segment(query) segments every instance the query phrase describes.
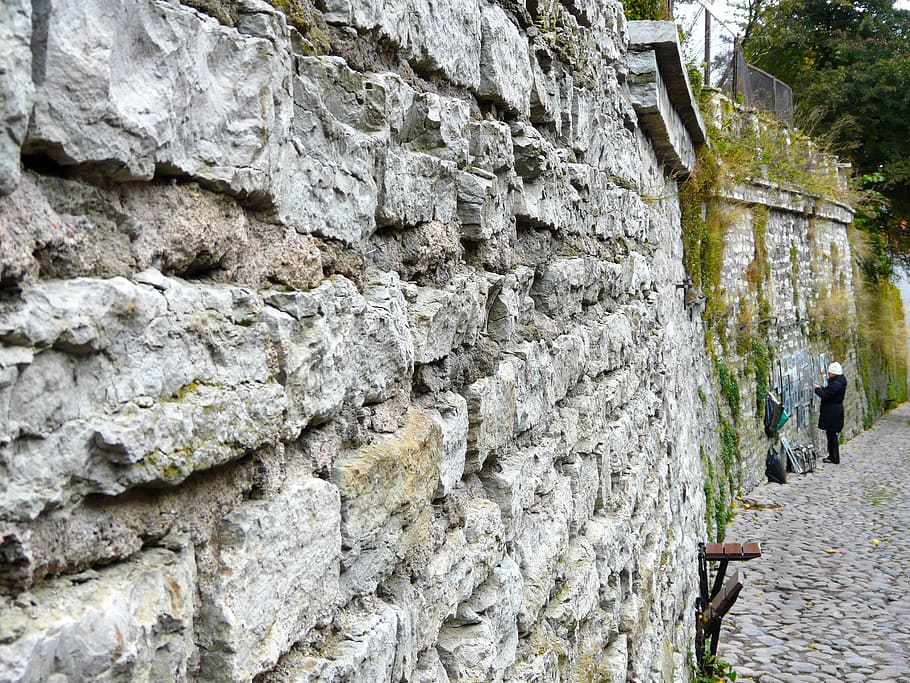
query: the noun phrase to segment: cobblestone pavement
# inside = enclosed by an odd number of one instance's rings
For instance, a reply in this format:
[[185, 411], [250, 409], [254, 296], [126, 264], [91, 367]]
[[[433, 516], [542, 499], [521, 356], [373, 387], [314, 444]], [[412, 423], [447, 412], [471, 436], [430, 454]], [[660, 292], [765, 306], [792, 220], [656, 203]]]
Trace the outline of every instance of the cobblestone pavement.
[[776, 682], [892, 681], [910, 683], [910, 405], [906, 404], [880, 419], [873, 428], [841, 447], [841, 465], [819, 463], [817, 472], [806, 475], [788, 474], [788, 485], [762, 484], [744, 497], [757, 505], [744, 504], [727, 530], [725, 541], [760, 541], [764, 557], [728, 567], [727, 575], [740, 568], [745, 576], [743, 592], [724, 621], [718, 655], [732, 664], [741, 680]]

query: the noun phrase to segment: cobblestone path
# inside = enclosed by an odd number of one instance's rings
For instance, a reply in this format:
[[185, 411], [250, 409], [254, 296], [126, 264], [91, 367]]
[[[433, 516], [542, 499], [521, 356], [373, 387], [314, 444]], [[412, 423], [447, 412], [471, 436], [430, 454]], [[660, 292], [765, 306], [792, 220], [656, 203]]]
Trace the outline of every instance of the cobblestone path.
[[910, 406], [906, 404], [880, 419], [873, 428], [841, 447], [841, 465], [819, 463], [817, 472], [806, 475], [788, 474], [788, 485], [762, 484], [744, 498], [758, 505], [741, 508], [727, 530], [725, 541], [760, 541], [764, 556], [728, 570], [743, 569], [746, 586], [724, 622], [718, 654], [732, 664], [741, 679], [772, 683], [780, 681], [829, 682], [893, 681], [910, 683]]

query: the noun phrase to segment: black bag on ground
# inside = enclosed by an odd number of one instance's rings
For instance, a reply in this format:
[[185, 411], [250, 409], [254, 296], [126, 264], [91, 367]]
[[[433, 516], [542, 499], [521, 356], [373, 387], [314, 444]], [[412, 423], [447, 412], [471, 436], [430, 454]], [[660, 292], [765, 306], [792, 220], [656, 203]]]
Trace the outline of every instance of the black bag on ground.
[[786, 475], [785, 468], [780, 456], [773, 447], [769, 447], [766, 456], [766, 475], [769, 482], [781, 484], [786, 484]]

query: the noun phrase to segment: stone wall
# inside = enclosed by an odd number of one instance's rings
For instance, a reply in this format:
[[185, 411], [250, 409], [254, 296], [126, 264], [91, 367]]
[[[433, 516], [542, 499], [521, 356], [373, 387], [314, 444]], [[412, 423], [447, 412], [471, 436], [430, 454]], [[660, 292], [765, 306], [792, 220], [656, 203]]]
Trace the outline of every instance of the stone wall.
[[[862, 429], [868, 410], [858, 351], [858, 264], [849, 231], [854, 216], [852, 207], [822, 194], [849, 196], [846, 176], [836, 158], [820, 151], [813, 141], [730, 101], [717, 91], [710, 94], [707, 109], [712, 130], [723, 130], [727, 141], [738, 134], [756, 144], [768, 145], [770, 150], [755, 151], [784, 167], [798, 157], [804, 179], [816, 189], [759, 177], [746, 178], [741, 168], [731, 184], [729, 167], [720, 166], [722, 176], [711, 198], [713, 218], [723, 231], [723, 246], [715, 295], [712, 355], [737, 382], [737, 410], [730, 410], [729, 400], [720, 399], [721, 421], [735, 429], [739, 454], [734, 464], [714, 461], [709, 469], [724, 474], [727, 502], [765, 480], [765, 460], [768, 447], [783, 450], [778, 437], [768, 438], [763, 430], [764, 396], [768, 387], [781, 398], [789, 398], [790, 419], [780, 434], [791, 446], [814, 445], [820, 457], [826, 456], [825, 434], [817, 429], [819, 403], [812, 390], [813, 383], [824, 381], [822, 362], [840, 361], [848, 379], [843, 437], [849, 439]], [[755, 348], [769, 351], [768, 367], [762, 367]]]
[[687, 680], [694, 608], [696, 542], [705, 535], [700, 450], [716, 451], [714, 409], [697, 398], [712, 391], [700, 324], [684, 307], [677, 176], [685, 173], [700, 124], [679, 117], [680, 95], [663, 90], [666, 46], [638, 45], [652, 74], [637, 70], [635, 82], [660, 98], [669, 143], [642, 129], [630, 89], [627, 23], [618, 2], [515, 3], [337, 2], [218, 1], [20, 0], [0, 9], [0, 47], [11, 59], [0, 77], [0, 455], [1, 680], [385, 681]]

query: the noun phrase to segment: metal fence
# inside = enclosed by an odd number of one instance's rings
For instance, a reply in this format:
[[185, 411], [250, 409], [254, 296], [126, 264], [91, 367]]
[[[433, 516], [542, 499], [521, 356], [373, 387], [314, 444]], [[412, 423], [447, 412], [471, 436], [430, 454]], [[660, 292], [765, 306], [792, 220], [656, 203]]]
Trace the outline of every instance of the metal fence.
[[[720, 88], [734, 100], [740, 102], [746, 106], [770, 112], [783, 122], [791, 123], [793, 118], [793, 93], [789, 86], [761, 69], [747, 63], [734, 25], [715, 14], [706, 0], [696, 0], [695, 4], [690, 6], [686, 16], [678, 18], [686, 31], [683, 48], [687, 61], [702, 64], [703, 81], [706, 86]], [[676, 8], [680, 11], [683, 6], [677, 3]]]

